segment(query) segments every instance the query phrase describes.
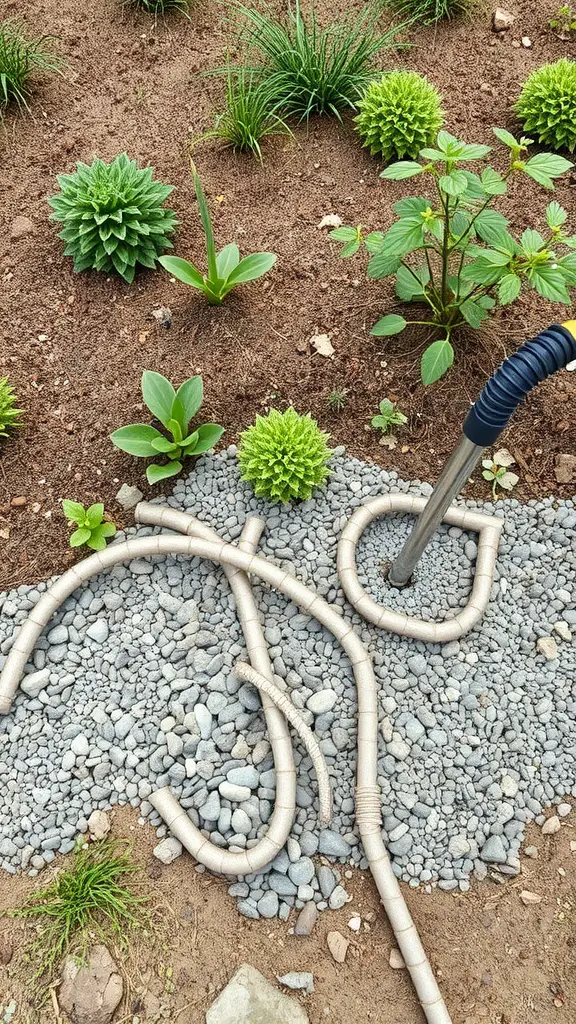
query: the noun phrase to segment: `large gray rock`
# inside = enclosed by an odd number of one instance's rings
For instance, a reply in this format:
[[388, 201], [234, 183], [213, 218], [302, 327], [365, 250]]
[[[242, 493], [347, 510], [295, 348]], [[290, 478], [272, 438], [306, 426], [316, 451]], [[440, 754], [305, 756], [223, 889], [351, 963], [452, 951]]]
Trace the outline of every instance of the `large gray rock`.
[[106, 947], [99, 944], [92, 949], [86, 963], [80, 965], [75, 958], [70, 957], [66, 960], [62, 973], [62, 982], [58, 992], [60, 1006], [75, 1024], [109, 1024], [123, 996], [123, 982], [116, 965]]
[[259, 971], [247, 964], [242, 964], [229, 983], [206, 1013], [206, 1024], [309, 1024], [309, 1017], [297, 1001], [281, 992], [271, 984], [267, 980]]

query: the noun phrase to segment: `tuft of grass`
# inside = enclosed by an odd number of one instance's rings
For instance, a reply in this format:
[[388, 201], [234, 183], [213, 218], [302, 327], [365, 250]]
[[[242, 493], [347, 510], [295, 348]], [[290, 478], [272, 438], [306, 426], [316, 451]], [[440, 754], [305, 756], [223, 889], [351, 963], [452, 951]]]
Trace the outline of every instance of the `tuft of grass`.
[[0, 114], [9, 103], [14, 102], [22, 109], [29, 109], [28, 101], [32, 90], [32, 79], [36, 72], [60, 72], [65, 62], [52, 52], [48, 44], [55, 37], [47, 35], [34, 39], [27, 38], [24, 27], [20, 21], [14, 18], [7, 18], [0, 22]]
[[123, 0], [124, 6], [138, 7], [148, 13], [152, 14], [156, 17], [161, 16], [172, 11], [180, 12], [188, 16], [191, 0]]
[[455, 18], [469, 12], [471, 8], [473, 0], [392, 0], [392, 6], [400, 16], [425, 25]]
[[337, 413], [341, 412], [346, 408], [348, 401], [348, 394], [346, 388], [342, 388], [338, 389], [335, 389], [328, 394], [327, 401], [327, 405], [330, 411]]
[[140, 870], [132, 860], [130, 845], [124, 841], [108, 840], [97, 844], [84, 845], [77, 850], [72, 867], [61, 872], [46, 888], [32, 893], [23, 906], [14, 912], [15, 916], [39, 922], [38, 935], [30, 947], [30, 956], [38, 963], [34, 977], [52, 973], [64, 955], [72, 948], [78, 949], [84, 955], [92, 933], [96, 932], [105, 941], [110, 938], [123, 946], [127, 929], [140, 925], [148, 917], [143, 908], [146, 898], [138, 896], [125, 886], [125, 881]]
[[202, 138], [212, 137], [221, 139], [235, 151], [251, 151], [262, 162], [261, 142], [266, 136], [285, 134], [292, 134], [290, 128], [276, 111], [277, 105], [269, 81], [256, 71], [241, 67], [235, 70], [228, 66], [227, 73], [226, 104], [223, 112], [217, 115], [214, 129], [204, 134]]
[[239, 5], [238, 10], [245, 23], [240, 37], [261, 62], [245, 69], [265, 77], [277, 110], [286, 115], [294, 115], [304, 121], [314, 114], [332, 113], [339, 117], [344, 108], [355, 109], [357, 101], [376, 72], [371, 62], [381, 50], [399, 47], [396, 37], [402, 26], [392, 27], [382, 34], [376, 26], [382, 10], [379, 3], [366, 8], [360, 15], [351, 15], [320, 30], [313, 10], [307, 21], [302, 15], [299, 0], [295, 0], [294, 6], [289, 5], [287, 16], [279, 20], [266, 9], [260, 10]]

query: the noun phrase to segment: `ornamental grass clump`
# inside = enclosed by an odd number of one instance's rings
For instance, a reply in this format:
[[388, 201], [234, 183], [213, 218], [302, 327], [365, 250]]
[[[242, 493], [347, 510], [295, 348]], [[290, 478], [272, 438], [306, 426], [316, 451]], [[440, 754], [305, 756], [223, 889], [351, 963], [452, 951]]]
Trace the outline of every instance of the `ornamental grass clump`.
[[293, 500], [308, 500], [316, 487], [323, 483], [329, 474], [327, 464], [332, 452], [327, 445], [329, 435], [321, 430], [309, 414], [302, 415], [290, 406], [284, 413], [273, 409], [265, 416], [256, 416], [256, 422], [241, 434], [238, 455], [241, 471], [241, 479], [251, 483], [257, 496], [284, 503]]
[[53, 37], [47, 35], [34, 39], [27, 39], [22, 23], [13, 18], [7, 18], [0, 23], [0, 116], [4, 107], [13, 101], [22, 108], [28, 109], [28, 101], [31, 93], [33, 76], [38, 72], [60, 72], [65, 62], [52, 52], [48, 43]]
[[0, 438], [7, 438], [9, 430], [14, 428], [20, 426], [19, 417], [22, 411], [16, 407], [16, 399], [13, 387], [10, 385], [7, 376], [0, 379]]
[[400, 16], [409, 19], [414, 22], [426, 25], [458, 17], [468, 12], [472, 5], [472, 0], [393, 0], [392, 6]]
[[370, 83], [358, 105], [359, 112], [355, 119], [356, 130], [371, 153], [381, 155], [387, 161], [393, 158], [416, 157], [422, 148], [432, 142], [444, 122], [440, 93], [427, 78], [415, 72], [402, 70], [388, 73], [378, 80]]
[[557, 150], [565, 148], [572, 153], [576, 148], [576, 61], [564, 57], [555, 62], [543, 65], [530, 75], [523, 86], [519, 99], [514, 108], [525, 130], [535, 136], [536, 140]]
[[64, 255], [73, 256], [75, 272], [92, 269], [106, 273], [117, 272], [128, 284], [133, 281], [138, 265], [154, 269], [161, 253], [172, 246], [169, 237], [178, 223], [174, 212], [163, 207], [163, 203], [173, 190], [173, 186], [166, 186], [153, 179], [153, 167], [141, 168], [123, 152], [108, 164], [96, 157], [90, 166], [78, 161], [75, 173], [59, 175], [57, 180], [61, 191], [48, 200], [54, 211], [49, 218], [64, 224], [59, 236], [67, 243]]
[[445, 131], [439, 132], [434, 146], [421, 149], [419, 161], [405, 160], [390, 165], [380, 174], [383, 179], [398, 181], [419, 176], [424, 195], [406, 197], [392, 205], [397, 218], [387, 232], [374, 231], [365, 235], [362, 224], [356, 227], [341, 226], [329, 234], [331, 238], [344, 244], [340, 256], [352, 256], [363, 243], [371, 255], [367, 275], [374, 280], [394, 276], [397, 299], [421, 307], [412, 321], [397, 312], [385, 314], [371, 329], [372, 336], [385, 337], [401, 333], [409, 325], [431, 329], [437, 336], [421, 356], [421, 375], [424, 385], [435, 382], [447, 372], [454, 360], [453, 336], [461, 327], [479, 328], [494, 307], [512, 304], [524, 289], [532, 289], [548, 301], [571, 304], [570, 289], [576, 285], [576, 237], [566, 230], [567, 213], [555, 200], [547, 205], [542, 232], [529, 227], [516, 239], [509, 233], [509, 221], [492, 206], [495, 200], [506, 193], [511, 177], [522, 173], [548, 190], [554, 190], [554, 180], [573, 166], [561, 155], [546, 153], [526, 156], [531, 139], [516, 140], [506, 129], [493, 128], [495, 136], [508, 150], [508, 165], [503, 173], [485, 164], [477, 174], [465, 165], [485, 158], [491, 150], [488, 145], [464, 143]]
[[267, 136], [292, 134], [290, 128], [276, 111], [277, 103], [269, 80], [258, 73], [241, 67], [235, 70], [228, 68], [225, 109], [216, 116], [214, 128], [201, 138], [219, 138], [235, 151], [251, 151], [262, 162], [261, 141]]
[[124, 6], [138, 7], [146, 12], [155, 15], [153, 16], [163, 15], [172, 11], [180, 12], [187, 15], [189, 10], [191, 0], [124, 0]]

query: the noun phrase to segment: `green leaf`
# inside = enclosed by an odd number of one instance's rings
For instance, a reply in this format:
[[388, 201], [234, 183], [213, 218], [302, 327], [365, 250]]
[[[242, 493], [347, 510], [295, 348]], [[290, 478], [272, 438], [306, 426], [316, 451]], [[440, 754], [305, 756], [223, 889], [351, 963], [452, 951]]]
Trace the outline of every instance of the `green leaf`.
[[357, 240], [358, 236], [358, 230], [350, 226], [342, 226], [330, 231], [328, 237], [334, 241], [343, 242], [347, 242]]
[[521, 237], [521, 243], [524, 253], [529, 256], [537, 253], [544, 247], [545, 243], [543, 237], [538, 231], [529, 228], [524, 231]]
[[467, 299], [461, 304], [460, 308], [468, 324], [475, 329], [480, 327], [481, 323], [489, 316], [488, 312], [481, 306], [472, 299]]
[[146, 474], [148, 482], [152, 485], [160, 481], [177, 475], [182, 469], [182, 463], [178, 461], [172, 461], [164, 465], [152, 464], [147, 467]]
[[[198, 440], [198, 431], [196, 430], [189, 435], [181, 441], [181, 446], [184, 450], [184, 454], [193, 454], [193, 450]], [[190, 452], [187, 450], [190, 449]]]
[[435, 382], [443, 376], [452, 365], [454, 360], [454, 351], [449, 339], [440, 339], [429, 346], [423, 354], [421, 362], [421, 377], [422, 381], [425, 385], [429, 385]]
[[469, 264], [465, 265], [462, 271], [462, 277], [466, 280], [479, 284], [490, 285], [496, 283], [505, 274], [505, 268], [479, 259]]
[[462, 195], [468, 189], [468, 180], [465, 174], [461, 171], [452, 171], [450, 174], [441, 176], [438, 182], [440, 188], [448, 195], [454, 197]]
[[187, 431], [188, 425], [183, 404], [178, 395], [175, 395], [171, 408], [171, 416], [168, 422], [167, 427], [172, 434], [175, 442], [179, 442]]
[[367, 274], [370, 279], [380, 279], [388, 276], [396, 272], [401, 266], [401, 260], [400, 256], [383, 251], [382, 247], [370, 261], [367, 268]]
[[431, 208], [430, 200], [420, 197], [407, 197], [393, 204], [392, 209], [398, 216], [403, 217], [410, 216], [418, 218], [419, 215]]
[[162, 436], [152, 440], [151, 442], [155, 452], [166, 453], [166, 454], [179, 451], [179, 445]]
[[474, 228], [479, 237], [488, 244], [493, 245], [499, 245], [498, 240], [501, 236], [501, 232], [505, 230], [508, 225], [508, 221], [502, 214], [495, 210], [489, 208], [479, 213], [474, 222]]
[[458, 159], [465, 160], [473, 160], [482, 159], [490, 153], [492, 147], [482, 144], [472, 144], [462, 143]]
[[134, 424], [120, 428], [112, 433], [110, 436], [112, 443], [121, 450], [137, 457], [149, 457], [155, 455], [156, 451], [151, 442], [155, 438], [162, 437], [161, 433], [154, 427], [142, 424]]
[[234, 269], [228, 278], [227, 285], [230, 286], [251, 281], [260, 277], [270, 270], [277, 260], [277, 256], [272, 253], [262, 252], [250, 255], [241, 260], [237, 267]]
[[198, 439], [192, 451], [186, 453], [195, 456], [205, 452], [214, 447], [218, 442], [224, 433], [224, 428], [218, 424], [212, 423], [208, 423], [198, 427]]
[[560, 204], [556, 201], [552, 201], [546, 208], [546, 218], [548, 226], [552, 229], [561, 227], [567, 219], [568, 214]]
[[528, 279], [540, 295], [554, 302], [561, 302], [566, 304], [570, 304], [570, 296], [567, 289], [565, 280], [560, 269], [545, 264], [531, 269], [527, 275]]
[[159, 259], [160, 264], [173, 276], [182, 282], [201, 291], [205, 291], [205, 281], [203, 276], [192, 264], [185, 260], [174, 256], [161, 256]]
[[106, 538], [109, 537], [114, 536], [116, 532], [116, 527], [110, 523], [103, 523], [94, 530], [92, 531], [90, 539], [87, 542], [87, 546], [93, 550], [103, 550], [106, 546]]
[[79, 526], [83, 526], [86, 518], [86, 510], [82, 504], [66, 499], [62, 500], [62, 506], [65, 517], [70, 521], [78, 524]]
[[381, 172], [380, 177], [387, 180], [402, 180], [413, 177], [423, 172], [423, 166], [415, 161], [399, 161], [387, 167]]
[[511, 133], [504, 129], [496, 127], [492, 127], [492, 131], [498, 140], [511, 149], [520, 149], [520, 144]]
[[552, 179], [557, 177], [564, 173], [572, 167], [572, 163], [557, 154], [543, 153], [534, 156], [524, 164], [523, 171], [538, 183], [551, 191], [554, 187]]
[[223, 248], [217, 255], [216, 262], [218, 277], [226, 282], [231, 272], [238, 266], [240, 258], [238, 246], [234, 243], [230, 243]]
[[395, 335], [403, 331], [407, 325], [406, 320], [401, 316], [394, 314], [390, 314], [381, 318], [371, 329], [370, 334], [379, 337]]
[[377, 254], [384, 244], [384, 233], [380, 231], [374, 231], [367, 235], [364, 240], [367, 250], [372, 254]]
[[507, 189], [506, 183], [498, 172], [491, 167], [486, 167], [483, 171], [481, 177], [482, 186], [486, 194], [492, 196], [502, 195], [506, 193]]
[[568, 286], [576, 286], [576, 253], [570, 252], [559, 260], [558, 261], [558, 266]]
[[184, 420], [187, 426], [200, 409], [203, 401], [203, 384], [201, 376], [196, 376], [188, 379], [178, 389], [176, 396], [181, 404], [184, 415]]
[[424, 265], [410, 270], [403, 265], [398, 269], [395, 290], [397, 295], [401, 300], [411, 302], [425, 297], [425, 286], [429, 283], [430, 275], [428, 268]]
[[108, 537], [114, 536], [117, 532], [116, 527], [113, 523], [103, 522], [98, 528], [102, 533], [103, 536]]
[[507, 305], [512, 303], [519, 296], [521, 289], [521, 280], [516, 274], [508, 274], [500, 280], [498, 287], [498, 297], [501, 305]]
[[393, 223], [385, 235], [383, 247], [378, 256], [389, 255], [405, 255], [421, 246], [424, 240], [424, 223], [420, 217], [419, 222], [415, 222], [410, 218], [403, 218]]
[[205, 235], [208, 270], [208, 275], [211, 280], [217, 279], [216, 255], [211, 219], [209, 209], [198, 174], [193, 169], [193, 179], [201, 220]]
[[506, 266], [512, 258], [513, 253], [505, 252], [499, 250], [486, 248], [474, 245], [470, 245], [467, 250], [467, 255], [477, 257], [485, 262], [497, 266]]
[[86, 510], [86, 525], [92, 529], [95, 528], [101, 524], [104, 513], [104, 503], [94, 503]]
[[361, 242], [357, 237], [356, 239], [348, 242], [344, 245], [339, 255], [341, 259], [342, 258], [347, 258], [352, 256], [360, 249]]
[[83, 545], [90, 539], [92, 530], [90, 528], [84, 527], [85, 528], [80, 528], [73, 532], [69, 540], [70, 547], [75, 548]]
[[171, 383], [162, 375], [154, 371], [145, 370], [142, 375], [142, 395], [145, 403], [152, 414], [166, 427], [171, 417], [172, 404], [176, 393]]

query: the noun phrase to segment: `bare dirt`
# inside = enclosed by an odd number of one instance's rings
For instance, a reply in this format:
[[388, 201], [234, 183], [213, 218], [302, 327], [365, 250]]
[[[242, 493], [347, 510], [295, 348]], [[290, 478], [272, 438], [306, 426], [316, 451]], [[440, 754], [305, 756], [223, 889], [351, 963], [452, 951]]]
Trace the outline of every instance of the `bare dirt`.
[[[154, 832], [139, 824], [134, 812], [123, 809], [112, 812], [114, 834], [133, 839], [135, 857], [144, 870], [140, 891], [150, 893], [155, 931], [151, 937], [136, 933], [130, 936], [128, 951], [113, 950], [125, 979], [125, 1000], [119, 1020], [128, 1024], [168, 1021], [183, 1024], [204, 1024], [204, 1012], [243, 961], [253, 964], [271, 981], [289, 971], [312, 971], [316, 992], [303, 1000], [311, 1024], [424, 1024], [406, 970], [392, 970], [388, 961], [394, 943], [370, 875], [355, 870], [345, 884], [353, 899], [341, 912], [323, 911], [310, 938], [302, 938], [289, 934], [294, 921], [249, 921], [239, 916], [233, 899], [226, 894], [226, 883], [207, 874], [197, 874], [187, 854], [166, 868], [153, 858]], [[522, 875], [503, 880], [495, 871], [468, 894], [426, 893], [403, 887], [455, 1024], [569, 1024], [576, 1016], [576, 853], [570, 850], [576, 827], [569, 817], [558, 834], [544, 837], [534, 825], [526, 838], [540, 850], [537, 861], [522, 857]], [[0, 1007], [12, 998], [17, 1000], [16, 1024], [60, 1024], [50, 1001], [39, 1011], [30, 1006], [30, 967], [24, 955], [34, 932], [8, 915], [40, 883], [42, 887], [63, 862], [62, 857], [37, 880], [0, 876]], [[327, 947], [326, 933], [336, 929], [352, 941], [344, 965], [334, 963]], [[519, 896], [524, 889], [542, 896], [542, 903], [524, 907]], [[362, 917], [362, 930], [356, 935], [348, 927], [348, 920], [356, 913]]]
[[[139, 382], [142, 368], [154, 368], [178, 382], [195, 372], [204, 375], [207, 399], [203, 413], [226, 426], [228, 443], [265, 407], [293, 402], [300, 411], [310, 411], [350, 452], [398, 470], [405, 478], [433, 479], [456, 441], [467, 407], [505, 354], [550, 323], [567, 318], [566, 310], [529, 295], [494, 318], [491, 329], [459, 338], [456, 365], [442, 383], [425, 390], [419, 380], [419, 359], [425, 337], [373, 339], [368, 331], [379, 315], [395, 306], [389, 283], [366, 281], [364, 257], [339, 262], [335, 247], [316, 226], [327, 212], [374, 229], [391, 223], [391, 203], [407, 191], [404, 183], [383, 184], [378, 177], [381, 165], [360, 148], [350, 119], [317, 118], [295, 129], [295, 138], [275, 138], [266, 143], [264, 167], [249, 156], [234, 155], [213, 141], [197, 144], [194, 155], [213, 209], [218, 243], [237, 240], [244, 252], [262, 248], [278, 252], [278, 266], [265, 280], [232, 294], [221, 309], [206, 307], [201, 296], [170, 280], [163, 271], [141, 274], [132, 287], [97, 274], [74, 275], [45, 200], [57, 190], [56, 175], [98, 155], [111, 160], [120, 150], [155, 167], [157, 178], [177, 187], [170, 201], [180, 220], [175, 251], [202, 262], [202, 236], [188, 170], [187, 146], [213, 124], [213, 107], [222, 104], [222, 81], [199, 74], [223, 62], [229, 41], [225, 5], [197, 6], [190, 21], [175, 17], [157, 24], [112, 0], [89, 4], [81, 0], [4, 0], [2, 14], [24, 16], [31, 33], [53, 32], [70, 65], [65, 77], [39, 81], [31, 116], [8, 115], [1, 128], [0, 161], [0, 374], [11, 374], [27, 424], [3, 449], [0, 464], [0, 589], [62, 571], [72, 557], [59, 499], [101, 500], [120, 526], [130, 522], [113, 499], [121, 482], [128, 481], [147, 491], [143, 463], [114, 450], [107, 436], [114, 428], [141, 418]], [[517, 15], [513, 31], [497, 37], [491, 32], [489, 7], [460, 23], [412, 32], [413, 49], [383, 54], [382, 67], [405, 65], [427, 73], [444, 94], [448, 128], [470, 140], [492, 142], [491, 124], [517, 128], [510, 108], [528, 71], [571, 50], [546, 28], [557, 0], [516, 0], [507, 6]], [[554, 455], [575, 450], [576, 428], [570, 408], [576, 394], [576, 375], [563, 374], [539, 387], [515, 418], [505, 441], [518, 460], [522, 481], [515, 493], [524, 500], [552, 493], [568, 497], [574, 488], [555, 483]], [[541, 226], [548, 195], [528, 179], [517, 182], [503, 205], [516, 227]], [[394, 451], [385, 449], [367, 425], [384, 396], [395, 397], [410, 419]], [[331, 360], [310, 351], [305, 344], [317, 332], [329, 332], [336, 352]], [[556, 196], [576, 217], [576, 174], [565, 175]], [[330, 413], [325, 400], [333, 388], [347, 388], [349, 406], [339, 415]], [[34, 233], [12, 241], [9, 229], [16, 216], [30, 217]], [[150, 315], [158, 305], [172, 308], [172, 327], [164, 329]], [[338, 17], [337, 0], [317, 5], [323, 21]], [[488, 494], [477, 473], [476, 494]], [[522, 35], [531, 38], [531, 49], [519, 46]]]

